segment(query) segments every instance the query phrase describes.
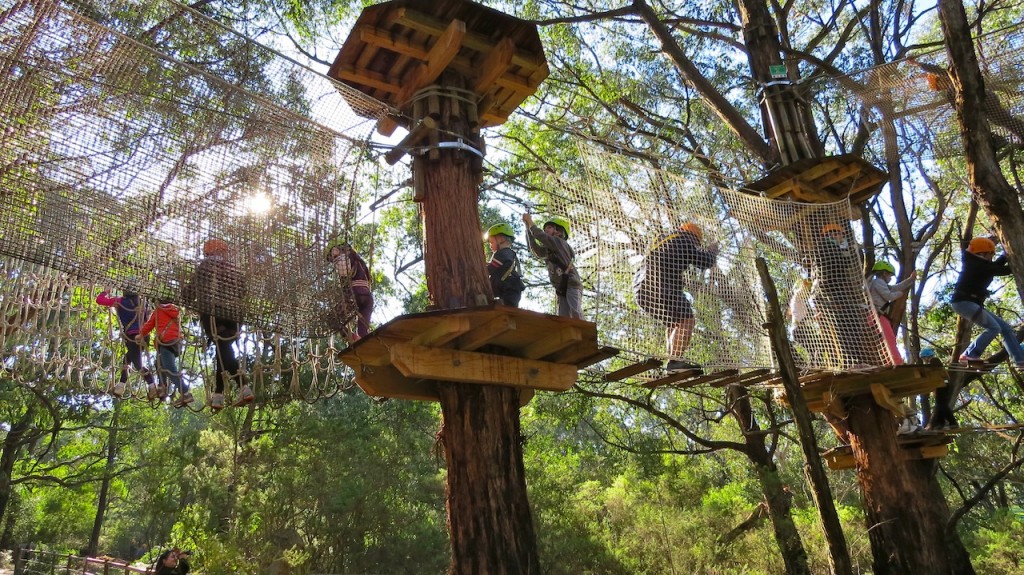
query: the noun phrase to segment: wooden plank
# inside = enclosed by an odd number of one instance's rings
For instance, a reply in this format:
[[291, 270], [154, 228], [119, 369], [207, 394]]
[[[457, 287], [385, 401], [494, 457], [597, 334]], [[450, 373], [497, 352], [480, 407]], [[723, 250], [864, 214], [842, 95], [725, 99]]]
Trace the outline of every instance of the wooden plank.
[[497, 79], [505, 75], [511, 63], [512, 56], [515, 50], [515, 43], [511, 38], [507, 37], [499, 41], [497, 45], [488, 53], [479, 67], [479, 72], [474, 83], [473, 90], [474, 94], [480, 94], [491, 87]]
[[835, 159], [824, 159], [794, 176], [805, 183], [811, 183], [818, 178], [842, 168], [844, 164]]
[[582, 329], [576, 327], [564, 327], [548, 335], [536, 340], [518, 352], [520, 356], [529, 359], [538, 359], [550, 356], [559, 352], [574, 344], [583, 341]]
[[715, 387], [723, 387], [730, 384], [747, 385], [760, 382], [771, 378], [770, 369], [757, 369], [746, 373], [738, 377], [716, 382], [712, 384]]
[[837, 454], [824, 458], [829, 468], [835, 470], [839, 470], [852, 469], [856, 467], [856, 462], [854, 456], [851, 454]]
[[394, 366], [389, 365], [380, 367], [365, 366], [356, 370], [355, 382], [368, 396], [427, 401], [438, 401], [439, 397], [435, 385], [427, 381], [405, 378]]
[[398, 123], [392, 116], [386, 116], [379, 119], [376, 126], [378, 133], [386, 137], [390, 137], [398, 127]]
[[528, 388], [519, 389], [519, 403], [520, 407], [526, 406], [535, 395], [535, 390]]
[[948, 445], [938, 445], [936, 446], [927, 446], [910, 449], [905, 452], [907, 459], [931, 459], [945, 457], [948, 455]]
[[605, 374], [603, 378], [604, 381], [619, 381], [625, 378], [658, 368], [662, 366], [662, 361], [655, 358], [650, 358], [642, 362], [635, 363], [615, 371]]
[[410, 339], [409, 343], [414, 345], [433, 346], [442, 346], [462, 335], [468, 332], [471, 328], [470, 322], [468, 316], [450, 316], [440, 318], [436, 324], [426, 331]]
[[558, 353], [546, 358], [546, 360], [556, 363], [571, 364], [576, 365], [578, 369], [583, 369], [617, 355], [621, 351], [615, 347], [607, 346], [598, 347], [595, 341], [589, 340], [584, 340]]
[[880, 383], [871, 383], [870, 388], [872, 396], [877, 404], [882, 407], [887, 409], [897, 417], [903, 417], [906, 415], [903, 403], [894, 397], [886, 386]]
[[552, 391], [563, 391], [568, 389], [576, 382], [576, 370], [575, 366], [512, 357], [421, 346], [408, 343], [400, 343], [391, 347], [391, 361], [405, 377], [420, 378], [469, 383], [522, 387]]
[[402, 88], [399, 79], [386, 76], [378, 72], [366, 69], [358, 69], [349, 65], [340, 65], [334, 72], [336, 79], [343, 81], [361, 84], [376, 89], [391, 93], [398, 93]]
[[[398, 24], [436, 36], [441, 34], [446, 27], [442, 21], [406, 7], [402, 7], [394, 10], [388, 19], [393, 24]], [[522, 50], [516, 50], [513, 54], [511, 61], [512, 64], [532, 71], [546, 64], [545, 60]], [[470, 31], [466, 35], [463, 41], [466, 47], [481, 53], [488, 53], [493, 47], [493, 41], [488, 37], [478, 33]]]
[[791, 192], [799, 185], [796, 178], [789, 178], [779, 183], [764, 191], [763, 193], [766, 198], [773, 199], [784, 195]]
[[[619, 354], [620, 350], [611, 346], [600, 346], [597, 352], [580, 360], [567, 361], [555, 360], [559, 363], [566, 363], [575, 364], [578, 369], [583, 369], [592, 365], [613, 357]], [[582, 345], [588, 345], [585, 341]]]
[[401, 105], [410, 99], [415, 92], [434, 82], [449, 65], [461, 48], [463, 39], [466, 33], [466, 23], [458, 19], [452, 20], [430, 49], [426, 62], [413, 67], [405, 76], [402, 87], [395, 97], [397, 105]]
[[427, 44], [414, 42], [390, 31], [376, 26], [361, 26], [356, 33], [361, 41], [378, 47], [385, 48], [393, 52], [411, 57], [416, 59], [425, 61], [429, 52]]
[[855, 176], [861, 172], [861, 166], [854, 164], [845, 166], [835, 171], [820, 178], [815, 179], [813, 183], [820, 189], [825, 189], [832, 185]]
[[659, 387], [668, 386], [692, 378], [698, 373], [698, 369], [694, 369], [686, 370], [667, 375], [663, 377], [644, 382], [642, 386], [646, 388], [653, 389]]
[[508, 332], [516, 329], [516, 321], [508, 315], [502, 314], [488, 321], [460, 336], [455, 345], [456, 348], [465, 351], [474, 351], [486, 345], [498, 337]]

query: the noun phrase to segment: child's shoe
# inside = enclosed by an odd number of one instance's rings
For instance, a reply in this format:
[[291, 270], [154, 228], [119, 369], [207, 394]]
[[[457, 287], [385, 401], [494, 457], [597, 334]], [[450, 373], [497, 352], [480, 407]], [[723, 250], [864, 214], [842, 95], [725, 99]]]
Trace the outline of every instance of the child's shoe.
[[124, 394], [126, 389], [126, 386], [124, 382], [119, 382], [114, 384], [111, 388], [110, 392], [113, 396], [117, 398], [121, 398]]
[[211, 397], [210, 404], [210, 408], [215, 412], [223, 409], [224, 405], [224, 397], [223, 393], [214, 393]]
[[173, 405], [178, 408], [185, 407], [194, 402], [194, 396], [189, 392], [185, 392]]
[[243, 406], [253, 401], [255, 396], [251, 389], [248, 385], [243, 385], [239, 391], [239, 395], [237, 400], [234, 404], [234, 406]]
[[156, 385], [151, 384], [147, 386], [147, 400], [151, 401], [155, 399], [160, 395], [158, 389]]

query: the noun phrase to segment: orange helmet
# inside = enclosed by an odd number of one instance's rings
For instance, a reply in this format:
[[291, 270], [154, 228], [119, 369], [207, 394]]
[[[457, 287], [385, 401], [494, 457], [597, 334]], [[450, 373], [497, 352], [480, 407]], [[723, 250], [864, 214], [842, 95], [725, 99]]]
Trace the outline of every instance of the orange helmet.
[[969, 243], [968, 249], [967, 251], [974, 254], [994, 252], [996, 247], [995, 242], [986, 237], [974, 237]]
[[679, 227], [680, 231], [687, 232], [692, 234], [696, 237], [699, 242], [702, 242], [703, 237], [703, 233], [700, 227], [696, 224], [692, 222], [686, 222]]
[[837, 224], [829, 223], [822, 226], [821, 231], [822, 236], [831, 232], [837, 232], [845, 234], [843, 227]]
[[227, 242], [219, 238], [211, 238], [204, 243], [203, 248], [203, 252], [205, 256], [224, 255], [228, 254], [229, 248]]

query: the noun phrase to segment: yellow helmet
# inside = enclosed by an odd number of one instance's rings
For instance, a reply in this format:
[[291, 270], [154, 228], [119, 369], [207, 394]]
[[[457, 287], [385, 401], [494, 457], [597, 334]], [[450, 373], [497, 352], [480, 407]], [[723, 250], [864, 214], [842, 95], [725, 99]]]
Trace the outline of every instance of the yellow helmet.
[[549, 223], [559, 227], [564, 231], [565, 239], [569, 239], [571, 223], [567, 218], [559, 215], [550, 215], [547, 219], [542, 227], [546, 227]]

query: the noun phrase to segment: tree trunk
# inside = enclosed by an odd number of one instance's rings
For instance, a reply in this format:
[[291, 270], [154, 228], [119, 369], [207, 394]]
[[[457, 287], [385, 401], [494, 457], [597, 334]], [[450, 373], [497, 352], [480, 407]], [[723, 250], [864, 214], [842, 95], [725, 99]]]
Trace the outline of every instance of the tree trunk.
[[[438, 381], [437, 385], [443, 418], [440, 435], [448, 468], [446, 503], [452, 552], [450, 574], [535, 574], [540, 572], [538, 552], [526, 488], [519, 417], [519, 393], [513, 388]], [[417, 197], [421, 198], [424, 224], [427, 285], [433, 305], [436, 309], [450, 309], [493, 301], [485, 266], [478, 208], [480, 166], [474, 158], [459, 150], [441, 149], [416, 157], [413, 166]], [[414, 105], [414, 122], [418, 122], [427, 110], [439, 110], [439, 134], [461, 136], [463, 140], [482, 149], [470, 123], [477, 111], [454, 90], [462, 87], [463, 79], [447, 71], [442, 85], [420, 93], [426, 101]]]
[[98, 545], [105, 514], [108, 504], [109, 491], [116, 465], [118, 426], [123, 403], [119, 401], [115, 401], [108, 434], [108, 444], [107, 455], [104, 472], [97, 501], [97, 508], [91, 535], [85, 552], [89, 556], [96, 556], [98, 552]]
[[30, 404], [21, 418], [10, 429], [4, 439], [2, 449], [0, 453], [0, 518], [4, 517], [7, 511], [8, 504], [12, 497], [13, 483], [13, 469], [17, 460], [18, 450], [28, 441], [27, 434], [35, 415], [36, 408], [34, 404]]
[[938, 0], [939, 15], [951, 64], [951, 75], [961, 136], [964, 145], [969, 177], [973, 193], [992, 221], [1006, 252], [1014, 273], [1018, 294], [1024, 299], [1024, 234], [1019, 233], [1024, 227], [1024, 211], [1018, 193], [1005, 179], [998, 163], [984, 106], [985, 88], [964, 8], [961, 0]]
[[[791, 347], [785, 334], [783, 316], [776, 288], [764, 259], [759, 257], [755, 262], [761, 279], [767, 301], [769, 337], [780, 368], [779, 372], [789, 400], [797, 427], [805, 463], [805, 471], [822, 524], [823, 531], [829, 548], [829, 557], [833, 572], [837, 575], [852, 575], [853, 566], [831, 490], [820, 456], [817, 440], [799, 381]], [[762, 443], [761, 450], [767, 452], [763, 445], [763, 438], [758, 437]]]
[[949, 511], [935, 475], [935, 461], [903, 461], [903, 449], [897, 445], [893, 415], [877, 406], [870, 395], [861, 395], [847, 400], [849, 434], [864, 502], [875, 575], [903, 575], [909, 573], [964, 575], [974, 573], [966, 551], [955, 532], [947, 532], [946, 526], [949, 519]]

